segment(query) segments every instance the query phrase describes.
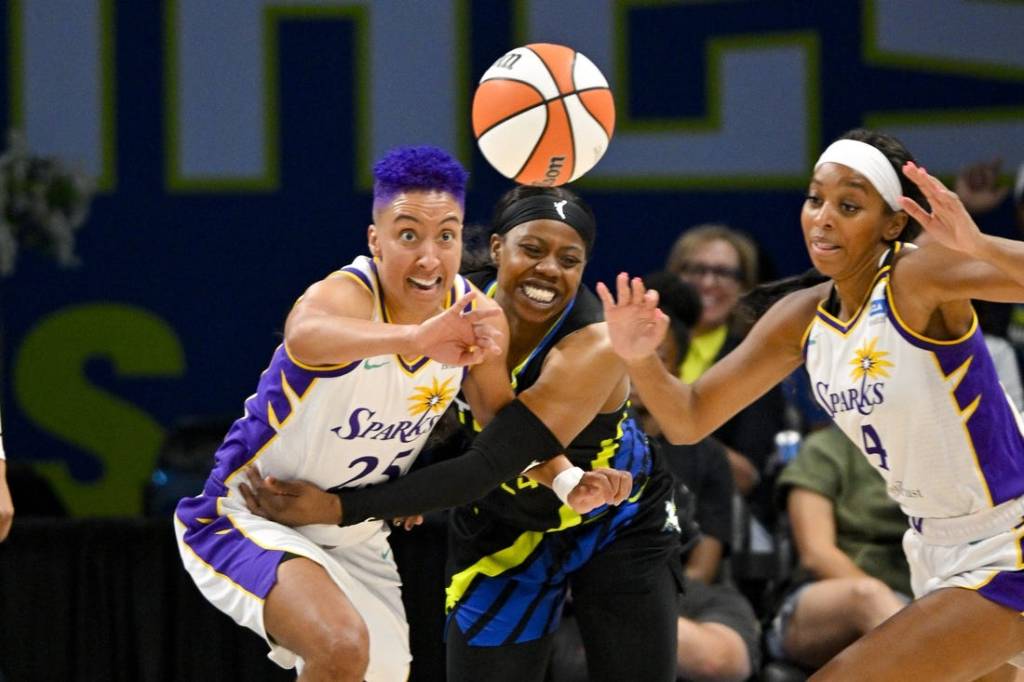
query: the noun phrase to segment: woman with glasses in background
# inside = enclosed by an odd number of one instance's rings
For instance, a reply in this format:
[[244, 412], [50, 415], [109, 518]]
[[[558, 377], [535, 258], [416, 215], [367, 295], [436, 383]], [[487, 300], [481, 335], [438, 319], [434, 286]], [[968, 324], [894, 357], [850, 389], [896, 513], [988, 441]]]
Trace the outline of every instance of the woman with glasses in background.
[[[723, 224], [703, 224], [686, 229], [676, 241], [666, 263], [666, 269], [696, 288], [700, 296], [703, 313], [693, 332], [690, 348], [680, 365], [678, 375], [684, 383], [693, 383], [709, 368], [738, 345], [746, 333], [736, 324], [735, 315], [741, 296], [759, 282], [758, 249], [748, 236]], [[711, 434], [725, 446], [737, 490], [747, 501], [754, 516], [769, 530], [773, 524], [772, 483], [766, 480], [769, 460], [774, 451], [774, 435], [785, 428], [785, 399], [778, 385]]]

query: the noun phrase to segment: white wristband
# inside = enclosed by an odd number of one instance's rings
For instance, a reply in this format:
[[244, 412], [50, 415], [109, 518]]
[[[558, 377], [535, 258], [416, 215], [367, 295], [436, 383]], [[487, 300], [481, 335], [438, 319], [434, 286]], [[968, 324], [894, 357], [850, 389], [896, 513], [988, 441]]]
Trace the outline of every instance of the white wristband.
[[579, 467], [574, 466], [559, 473], [552, 481], [552, 489], [563, 504], [568, 504], [568, 495], [578, 484], [584, 475], [584, 471]]

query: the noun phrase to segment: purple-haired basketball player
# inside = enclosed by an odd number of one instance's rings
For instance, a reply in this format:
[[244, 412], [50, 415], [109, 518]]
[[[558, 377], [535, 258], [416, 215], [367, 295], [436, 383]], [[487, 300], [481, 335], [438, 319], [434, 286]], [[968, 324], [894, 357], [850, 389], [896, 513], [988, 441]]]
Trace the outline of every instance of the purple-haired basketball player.
[[[982, 234], [957, 197], [916, 163], [900, 142], [884, 134], [857, 129], [828, 147], [816, 163], [801, 214], [802, 233], [812, 262], [822, 275], [816, 284], [789, 293], [768, 310], [741, 344], [690, 386], [668, 375], [654, 352], [666, 330], [666, 319], [656, 311], [657, 296], [623, 273], [617, 279], [617, 300], [600, 285], [611, 337], [646, 405], [674, 442], [691, 441], [707, 434], [803, 363], [810, 376], [816, 399], [885, 479], [888, 491], [912, 521], [903, 541], [916, 600], [838, 655], [814, 676], [815, 680], [933, 680], [1012, 679], [1015, 672], [1006, 662], [1024, 666], [1024, 559], [1024, 422], [999, 382], [969, 299], [1024, 303], [1024, 244]], [[920, 224], [926, 231], [917, 246], [903, 243]]]
[[[200, 495], [182, 500], [176, 510], [176, 530], [183, 563], [205, 597], [221, 610], [267, 639], [271, 659], [284, 667], [298, 667], [301, 680], [405, 681], [409, 671], [408, 633], [385, 524], [375, 520], [348, 527], [320, 523], [290, 529], [249, 510], [238, 486], [253, 469], [268, 479], [298, 479], [328, 490], [388, 482], [407, 472], [433, 428], [460, 388], [485, 422], [502, 410], [470, 462], [493, 468], [494, 484], [522, 470], [533, 458], [553, 458], [564, 446], [512, 395], [502, 354], [507, 343], [507, 324], [498, 307], [459, 275], [466, 171], [445, 152], [428, 146], [391, 151], [375, 167], [373, 221], [368, 230], [369, 257], [361, 257], [309, 288], [292, 309], [285, 326], [285, 339], [216, 454], [216, 464]], [[333, 518], [340, 517], [339, 498], [326, 494], [318, 499], [334, 503]]]

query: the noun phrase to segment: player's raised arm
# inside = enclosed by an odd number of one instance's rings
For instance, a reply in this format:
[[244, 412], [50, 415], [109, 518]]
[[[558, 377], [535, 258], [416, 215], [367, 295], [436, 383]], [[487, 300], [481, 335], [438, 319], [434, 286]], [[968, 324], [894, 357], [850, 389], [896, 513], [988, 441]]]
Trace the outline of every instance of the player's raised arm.
[[498, 341], [503, 333], [490, 322], [499, 312], [492, 309], [463, 310], [478, 295], [471, 291], [444, 311], [419, 324], [395, 324], [371, 320], [373, 300], [369, 292], [350, 278], [331, 276], [313, 285], [297, 302], [288, 317], [285, 328], [285, 343], [291, 356], [304, 364], [314, 366], [343, 364], [355, 360], [382, 354], [398, 354], [412, 356], [426, 356], [444, 363], [464, 365], [478, 363], [487, 354], [495, 355], [501, 352]]
[[782, 380], [802, 363], [801, 346], [802, 331], [809, 323], [820, 295], [820, 288], [800, 290], [781, 300], [767, 312], [738, 347], [713, 366], [692, 385], [685, 384], [667, 371], [655, 352], [664, 336], [668, 323], [667, 316], [657, 308], [657, 293], [646, 289], [639, 278], [630, 279], [626, 272], [617, 276], [615, 297], [603, 284], [598, 284], [598, 293], [604, 306], [612, 346], [625, 363], [634, 386], [670, 441], [674, 443], [692, 443], [706, 436]]

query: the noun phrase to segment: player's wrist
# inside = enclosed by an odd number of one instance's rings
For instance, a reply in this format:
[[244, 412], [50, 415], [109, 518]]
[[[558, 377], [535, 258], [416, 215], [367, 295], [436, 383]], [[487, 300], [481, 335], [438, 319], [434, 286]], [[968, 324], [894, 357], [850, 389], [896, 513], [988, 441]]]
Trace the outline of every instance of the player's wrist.
[[568, 497], [572, 490], [578, 485], [584, 474], [584, 472], [580, 467], [574, 466], [560, 472], [554, 478], [552, 482], [552, 489], [563, 504], [569, 504]]

